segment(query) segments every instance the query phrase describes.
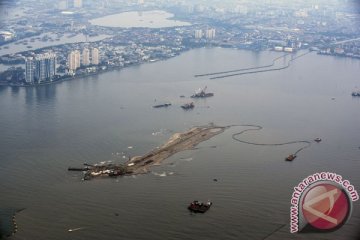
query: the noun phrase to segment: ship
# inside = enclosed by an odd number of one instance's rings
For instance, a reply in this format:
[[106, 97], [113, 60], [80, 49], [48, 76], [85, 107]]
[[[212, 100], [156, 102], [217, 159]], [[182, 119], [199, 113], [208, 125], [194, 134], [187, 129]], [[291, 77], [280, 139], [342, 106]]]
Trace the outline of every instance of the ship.
[[168, 107], [172, 105], [171, 103], [164, 103], [166, 104], [162, 104], [153, 106], [153, 108], [157, 108]]
[[321, 142], [322, 140], [322, 139], [318, 137], [313, 140], [316, 142]]
[[188, 208], [191, 212], [200, 213], [204, 213], [208, 210], [209, 210], [212, 204], [213, 203], [209, 201], [205, 203], [200, 202], [196, 200], [189, 204]]
[[352, 96], [355, 97], [360, 97], [360, 91], [356, 92], [355, 90], [353, 93], [352, 91]]
[[296, 157], [296, 155], [292, 154], [289, 155], [289, 156], [284, 159], [287, 161], [293, 161]]
[[183, 108], [185, 110], [193, 109], [194, 108], [194, 104], [192, 101], [191, 103], [187, 103], [181, 106], [181, 108]]
[[196, 92], [195, 93], [195, 94], [190, 97], [192, 98], [205, 98], [214, 96], [214, 93], [208, 93], [206, 92], [207, 86], [204, 87], [206, 88], [201, 89], [201, 88]]

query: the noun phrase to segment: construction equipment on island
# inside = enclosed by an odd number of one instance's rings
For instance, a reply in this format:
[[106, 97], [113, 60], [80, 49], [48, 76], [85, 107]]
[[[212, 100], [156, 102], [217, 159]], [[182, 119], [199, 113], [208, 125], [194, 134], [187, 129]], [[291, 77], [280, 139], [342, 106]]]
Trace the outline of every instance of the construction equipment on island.
[[86, 163], [84, 163], [85, 167], [81, 168], [77, 168], [71, 167], [68, 168], [68, 171], [81, 171], [84, 173], [83, 180], [90, 180], [95, 177], [103, 177], [101, 176], [110, 177], [116, 177], [121, 176], [132, 173], [131, 171], [127, 170], [126, 166], [122, 165], [123, 164], [104, 163], [91, 165]]
[[206, 86], [202, 89], [200, 88], [199, 90], [195, 92], [195, 94], [190, 97], [192, 98], [205, 98], [214, 96], [214, 93], [206, 93], [207, 86]]
[[185, 110], [193, 109], [194, 108], [194, 104], [192, 101], [191, 103], [187, 103], [181, 106], [181, 108], [183, 108]]
[[192, 202], [191, 202], [189, 206], [188, 205], [188, 209], [192, 212], [197, 213], [204, 213], [208, 210], [209, 210], [212, 204], [213, 203], [209, 201], [205, 203], [200, 202], [196, 200]]

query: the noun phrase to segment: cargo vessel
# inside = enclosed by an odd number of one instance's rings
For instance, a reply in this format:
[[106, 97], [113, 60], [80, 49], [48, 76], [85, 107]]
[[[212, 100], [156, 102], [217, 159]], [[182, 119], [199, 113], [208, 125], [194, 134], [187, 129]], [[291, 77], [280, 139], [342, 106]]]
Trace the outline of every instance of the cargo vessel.
[[187, 103], [181, 106], [181, 108], [183, 108], [185, 110], [193, 109], [194, 108], [194, 104], [192, 101], [191, 103]]
[[205, 203], [200, 202], [196, 200], [189, 204], [188, 208], [191, 212], [200, 213], [204, 213], [208, 210], [209, 210], [212, 204], [213, 203], [209, 201]]
[[172, 105], [171, 103], [164, 103], [166, 104], [162, 104], [153, 106], [153, 108], [159, 108], [168, 107]]
[[355, 91], [353, 93], [352, 91], [352, 96], [355, 97], [360, 97], [360, 91], [356, 91], [358, 92]]
[[287, 161], [293, 161], [296, 157], [296, 155], [292, 154], [289, 155], [289, 156], [284, 159]]
[[206, 92], [207, 86], [204, 87], [206, 88], [201, 89], [201, 88], [196, 92], [195, 93], [195, 94], [190, 97], [192, 98], [205, 98], [214, 96], [214, 93], [208, 93]]

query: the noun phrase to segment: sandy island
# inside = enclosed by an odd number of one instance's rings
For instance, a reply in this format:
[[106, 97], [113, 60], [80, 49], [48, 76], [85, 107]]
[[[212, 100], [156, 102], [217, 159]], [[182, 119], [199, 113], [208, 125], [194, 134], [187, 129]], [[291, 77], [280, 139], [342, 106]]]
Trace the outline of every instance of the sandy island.
[[89, 180], [95, 177], [107, 176], [114, 177], [125, 175], [132, 175], [148, 173], [151, 166], [155, 165], [159, 165], [166, 159], [178, 152], [192, 149], [200, 143], [209, 139], [219, 134], [224, 132], [227, 127], [216, 126], [212, 124], [209, 125], [194, 127], [188, 131], [183, 133], [176, 133], [164, 144], [154, 149], [148, 153], [142, 156], [136, 156], [131, 158], [124, 164], [112, 164], [114, 163], [96, 165], [84, 164], [85, 166], [81, 168], [75, 168], [69, 167], [68, 171], [84, 171], [84, 180]]
[[211, 125], [207, 125], [209, 126], [195, 127], [186, 132], [182, 133], [176, 133], [163, 145], [142, 156], [136, 156], [130, 159], [126, 164], [128, 172], [132, 172], [132, 174], [136, 174], [147, 173], [152, 165], [158, 165], [166, 159], [178, 152], [193, 149], [197, 145], [202, 142], [207, 140], [223, 132], [227, 128]]

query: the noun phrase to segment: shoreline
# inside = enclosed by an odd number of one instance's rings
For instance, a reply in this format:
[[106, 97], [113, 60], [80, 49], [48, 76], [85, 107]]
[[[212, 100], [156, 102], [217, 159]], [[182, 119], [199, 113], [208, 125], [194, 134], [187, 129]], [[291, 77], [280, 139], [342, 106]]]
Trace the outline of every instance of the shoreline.
[[[154, 63], [161, 61], [165, 61], [172, 58], [179, 56], [183, 53], [191, 50], [203, 48], [208, 46], [201, 46], [203, 47], [186, 48], [178, 53], [174, 56], [168, 57], [170, 58], [156, 59], [155, 61], [141, 62], [131, 64], [127, 66], [110, 66], [112, 67], [107, 66], [107, 69], [96, 72], [65, 77], [58, 80], [46, 82], [38, 84], [33, 84], [29, 85], [23, 84], [11, 84], [3, 82], [0, 82], [0, 86], [13, 87], [36, 87], [50, 85], [60, 83], [65, 81], [69, 81], [77, 79], [85, 78], [91, 76], [95, 76], [99, 75], [103, 73], [110, 72], [116, 70], [120, 70], [131, 67], [138, 66], [145, 64], [149, 64]], [[360, 60], [360, 58], [356, 57], [351, 57], [347, 56], [330, 54], [325, 54], [317, 51], [317, 55], [320, 55], [333, 57], [348, 58], [358, 60]], [[248, 49], [234, 48], [230, 48], [236, 50], [242, 50], [255, 52], [252, 50]], [[200, 75], [195, 75], [195, 77], [201, 77], [209, 75], [210, 74], [198, 74]], [[212, 46], [209, 48], [215, 48], [219, 47], [224, 49], [228, 49], [220, 46]], [[264, 49], [266, 50], [261, 50], [264, 51], [273, 51], [270, 49]], [[299, 51], [292, 53], [294, 54], [298, 52]], [[305, 50], [310, 50], [308, 49], [302, 49]], [[276, 69], [279, 70], [283, 70], [281, 69]], [[214, 78], [209, 78], [212, 79]]]

